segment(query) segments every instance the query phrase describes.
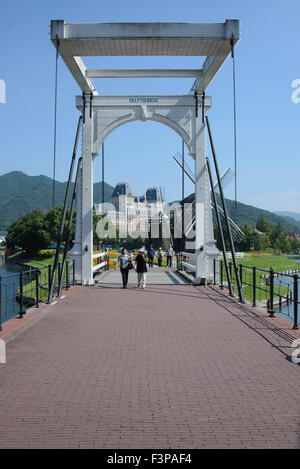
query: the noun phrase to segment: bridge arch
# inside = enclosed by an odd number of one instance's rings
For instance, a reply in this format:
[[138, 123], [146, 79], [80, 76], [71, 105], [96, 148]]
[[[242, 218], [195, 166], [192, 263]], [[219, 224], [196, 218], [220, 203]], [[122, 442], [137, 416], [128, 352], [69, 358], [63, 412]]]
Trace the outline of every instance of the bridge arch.
[[113, 121], [106, 127], [102, 133], [101, 137], [97, 139], [96, 147], [97, 149], [95, 153], [98, 153], [100, 146], [111, 133], [118, 128], [128, 123], [139, 121], [145, 122], [146, 121], [151, 121], [163, 124], [173, 130], [185, 143], [188, 149], [191, 156], [195, 154], [192, 144], [191, 139], [187, 132], [179, 125], [174, 121], [163, 116], [157, 117], [152, 116], [152, 117], [143, 118], [135, 117], [130, 114], [128, 114], [118, 118]]
[[[115, 129], [126, 123], [138, 120], [143, 121], [152, 120], [167, 126], [173, 130], [183, 139], [189, 150], [190, 155], [194, 157], [196, 150], [196, 138], [195, 119], [198, 112], [198, 106], [200, 106], [192, 95], [185, 95], [181, 96], [169, 96], [139, 97], [135, 98], [128, 96], [96, 96], [92, 98], [93, 120], [93, 153], [97, 154], [101, 145], [107, 136]], [[76, 104], [78, 109], [82, 112], [86, 104], [81, 97], [77, 97]], [[91, 105], [87, 104], [85, 111], [85, 115], [91, 116]], [[209, 109], [211, 105], [211, 100], [208, 96], [206, 99], [205, 108]]]

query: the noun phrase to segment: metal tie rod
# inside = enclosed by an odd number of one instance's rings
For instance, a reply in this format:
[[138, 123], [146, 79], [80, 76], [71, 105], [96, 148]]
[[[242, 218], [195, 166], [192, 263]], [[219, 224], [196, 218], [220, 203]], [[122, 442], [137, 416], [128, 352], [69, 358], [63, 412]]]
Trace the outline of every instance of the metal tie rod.
[[62, 264], [59, 282], [58, 292], [57, 297], [60, 297], [62, 293], [63, 280], [66, 261], [71, 231], [74, 211], [76, 197], [80, 170], [82, 158], [81, 156], [78, 161], [75, 181], [70, 211], [67, 234], [66, 239]]
[[[173, 156], [173, 159], [177, 164], [184, 172], [189, 179], [190, 179], [192, 183], [196, 183], [192, 175], [191, 174], [191, 169], [189, 173], [185, 167], [184, 169], [180, 162], [176, 159], [176, 156]], [[228, 217], [232, 228], [240, 237], [244, 237], [244, 233], [242, 231], [235, 223], [230, 217]], [[228, 177], [227, 177], [231, 170], [228, 168], [221, 177], [221, 181], [223, 182], [223, 177], [227, 178], [226, 182], [226, 186], [228, 182]], [[224, 217], [224, 212], [220, 206], [218, 205], [219, 212], [220, 212], [223, 217]], [[218, 188], [218, 183], [214, 184], [214, 187], [217, 192]], [[212, 204], [212, 207], [215, 208], [214, 204]], [[187, 164], [185, 161], [185, 166], [187, 166]]]
[[52, 303], [53, 292], [56, 275], [57, 265], [58, 267], [59, 253], [60, 247], [63, 235], [63, 233], [69, 196], [72, 178], [76, 156], [79, 138], [81, 124], [82, 122], [82, 116], [80, 116], [78, 122], [73, 152], [71, 162], [66, 192], [65, 196], [63, 209], [61, 221], [60, 228], [57, 241], [57, 245], [54, 263], [52, 273], [50, 286], [49, 290], [48, 303]]
[[215, 151], [211, 132], [208, 118], [209, 117], [205, 116], [206, 120], [209, 137], [212, 152], [218, 183], [221, 198], [225, 219], [229, 239], [230, 245], [230, 250], [231, 250], [235, 273], [239, 294], [239, 298], [240, 302], [244, 303], [244, 300], [239, 273], [236, 260], [235, 251], [231, 231], [228, 215], [226, 204], [224, 196], [223, 191], [218, 165]]
[[224, 261], [226, 274], [229, 288], [229, 293], [233, 298], [233, 291], [231, 278], [228, 266], [224, 237], [219, 211], [218, 205], [216, 199], [216, 195], [214, 185], [213, 183], [209, 160], [210, 159], [206, 158], [207, 167], [208, 169], [209, 177], [215, 208], [217, 222], [221, 239], [222, 248]]

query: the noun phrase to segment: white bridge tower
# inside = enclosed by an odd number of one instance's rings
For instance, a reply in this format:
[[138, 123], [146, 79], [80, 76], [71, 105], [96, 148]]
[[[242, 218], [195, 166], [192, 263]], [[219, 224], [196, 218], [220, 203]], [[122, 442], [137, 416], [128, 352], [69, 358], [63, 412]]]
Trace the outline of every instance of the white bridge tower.
[[[115, 129], [121, 125], [136, 120], [153, 120], [169, 126], [183, 139], [194, 162], [195, 180], [196, 234], [195, 249], [196, 261], [195, 284], [204, 281], [208, 283], [213, 280], [213, 261], [219, 253], [215, 246], [213, 230], [209, 181], [206, 163], [205, 114], [211, 105], [211, 98], [205, 95], [205, 91], [224, 62], [239, 38], [239, 20], [227, 20], [222, 23], [66, 23], [62, 20], [52, 20], [51, 25], [51, 39], [82, 91], [82, 95], [76, 97], [76, 105], [83, 115], [82, 148], [82, 164], [79, 195], [77, 199], [77, 219], [75, 243], [71, 253], [76, 265], [76, 280], [85, 285], [93, 285], [93, 162], [103, 141]], [[184, 95], [165, 95], [109, 96], [99, 95], [92, 81], [93, 78], [146, 78], [194, 77], [195, 81], [190, 91]], [[81, 56], [193, 56], [198, 58], [195, 69], [102, 69], [88, 70]], [[204, 55], [203, 64], [198, 63]]]

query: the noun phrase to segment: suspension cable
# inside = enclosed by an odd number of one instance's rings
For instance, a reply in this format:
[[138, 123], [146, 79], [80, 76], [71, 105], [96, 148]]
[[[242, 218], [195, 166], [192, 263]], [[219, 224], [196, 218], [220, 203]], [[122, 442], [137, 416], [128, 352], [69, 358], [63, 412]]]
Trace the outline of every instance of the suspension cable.
[[237, 211], [237, 146], [236, 125], [236, 87], [235, 66], [234, 44], [233, 40], [234, 38], [233, 34], [230, 41], [231, 47], [232, 66], [233, 84], [233, 105], [234, 127], [234, 164], [235, 172], [234, 170], [235, 176], [235, 211]]
[[58, 54], [59, 44], [59, 40], [57, 34], [56, 36], [56, 54], [55, 75], [55, 83], [54, 116], [54, 134], [53, 155], [53, 179], [52, 200], [52, 208], [54, 208], [55, 204], [55, 187], [56, 167], [56, 145], [57, 123], [57, 93], [58, 71], [58, 60], [59, 52]]

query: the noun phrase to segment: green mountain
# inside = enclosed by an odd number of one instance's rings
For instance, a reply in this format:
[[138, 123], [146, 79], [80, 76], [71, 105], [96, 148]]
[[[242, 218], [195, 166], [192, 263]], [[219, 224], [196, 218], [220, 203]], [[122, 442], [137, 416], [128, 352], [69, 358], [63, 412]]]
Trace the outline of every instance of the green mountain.
[[276, 211], [275, 214], [286, 217], [292, 218], [294, 222], [296, 220], [297, 222], [300, 221], [300, 213], [285, 211]]
[[[269, 223], [276, 224], [279, 222], [283, 225], [285, 232], [295, 232], [300, 234], [300, 223], [293, 219], [289, 217], [284, 216], [280, 216], [272, 212], [254, 207], [249, 205], [238, 202], [236, 206], [237, 210], [235, 210], [235, 202], [229, 199], [225, 199], [228, 213], [229, 217], [239, 226], [246, 225], [255, 226], [258, 220], [261, 215], [264, 215], [265, 218]], [[194, 199], [194, 194], [191, 194], [185, 198], [185, 203], [191, 203]], [[217, 193], [217, 198], [219, 206], [222, 206], [220, 197]]]
[[[29, 176], [19, 171], [14, 171], [7, 174], [0, 176], [0, 230], [6, 230], [10, 224], [23, 214], [29, 211], [37, 208], [45, 212], [52, 207], [52, 198], [53, 182], [51, 178], [42, 175], [38, 176]], [[56, 181], [55, 186], [55, 205], [59, 206], [63, 205], [67, 186], [67, 182], [63, 183]], [[94, 202], [99, 203], [101, 199], [102, 189], [102, 182], [94, 183]], [[104, 195], [105, 201], [109, 202], [114, 188], [108, 184], [104, 182]], [[71, 189], [73, 191], [73, 183]]]
[[[276, 224], [279, 222], [283, 225], [285, 232], [295, 232], [300, 234], [300, 223], [290, 217], [278, 215], [269, 211], [261, 209], [248, 205], [238, 202], [237, 205], [237, 210], [235, 210], [235, 202], [226, 198], [226, 203], [229, 215], [238, 226], [244, 225], [245, 224], [253, 226], [256, 225], [258, 219], [262, 214], [269, 223]], [[221, 201], [219, 199], [219, 205], [221, 205]]]
[[[19, 171], [14, 171], [7, 174], [0, 176], [0, 231], [6, 230], [10, 224], [22, 215], [29, 211], [37, 208], [45, 212], [52, 207], [52, 193], [53, 183], [51, 178], [42, 175], [38, 176], [29, 176]], [[300, 234], [300, 222], [286, 216], [281, 216], [271, 212], [238, 202], [236, 212], [234, 201], [226, 199], [229, 216], [234, 220], [237, 225], [255, 225], [259, 217], [263, 214], [268, 222], [275, 224], [280, 221], [283, 224], [285, 231], [292, 231]], [[55, 205], [59, 206], [63, 205], [67, 184], [56, 181], [55, 186]], [[94, 203], [100, 203], [102, 195], [102, 182], [94, 183]], [[105, 182], [104, 191], [104, 197], [106, 202], [110, 202], [114, 188]], [[194, 195], [192, 194], [185, 199], [187, 203]]]

